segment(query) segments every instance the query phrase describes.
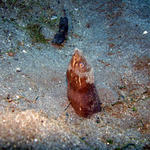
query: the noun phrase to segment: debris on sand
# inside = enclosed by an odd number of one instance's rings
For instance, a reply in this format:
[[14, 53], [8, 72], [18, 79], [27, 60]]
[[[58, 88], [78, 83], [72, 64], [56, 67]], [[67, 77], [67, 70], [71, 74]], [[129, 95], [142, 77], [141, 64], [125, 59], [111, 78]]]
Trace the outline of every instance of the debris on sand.
[[52, 44], [57, 45], [61, 46], [60, 45], [62, 44], [64, 44], [62, 43], [66, 40], [66, 36], [68, 32], [68, 18], [65, 16], [60, 18], [59, 26], [59, 30], [55, 35], [53, 41], [52, 39]]

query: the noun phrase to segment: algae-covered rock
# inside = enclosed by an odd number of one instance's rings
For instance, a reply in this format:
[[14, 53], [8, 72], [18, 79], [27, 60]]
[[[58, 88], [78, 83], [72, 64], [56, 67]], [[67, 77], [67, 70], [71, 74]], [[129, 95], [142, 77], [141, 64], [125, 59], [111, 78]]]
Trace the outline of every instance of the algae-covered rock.
[[26, 28], [32, 40], [32, 42], [39, 43], [47, 43], [48, 42], [44, 35], [41, 33], [41, 29], [42, 27], [38, 24], [28, 24]]

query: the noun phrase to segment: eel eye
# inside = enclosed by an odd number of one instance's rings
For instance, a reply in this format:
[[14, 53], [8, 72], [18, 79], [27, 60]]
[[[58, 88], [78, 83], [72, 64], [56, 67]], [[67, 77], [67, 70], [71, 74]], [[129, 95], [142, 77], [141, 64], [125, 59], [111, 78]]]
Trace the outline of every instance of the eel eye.
[[84, 63], [80, 62], [82, 63], [79, 63], [79, 67], [82, 68], [84, 67]]

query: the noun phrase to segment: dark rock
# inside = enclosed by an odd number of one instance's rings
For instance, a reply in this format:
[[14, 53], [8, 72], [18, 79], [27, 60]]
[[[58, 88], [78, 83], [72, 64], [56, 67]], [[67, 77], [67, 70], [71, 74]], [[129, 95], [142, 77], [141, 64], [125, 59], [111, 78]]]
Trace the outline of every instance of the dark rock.
[[52, 44], [60, 45], [66, 40], [66, 36], [68, 32], [68, 21], [67, 17], [61, 17], [60, 19], [59, 26], [59, 30], [55, 35], [53, 41], [52, 39]]

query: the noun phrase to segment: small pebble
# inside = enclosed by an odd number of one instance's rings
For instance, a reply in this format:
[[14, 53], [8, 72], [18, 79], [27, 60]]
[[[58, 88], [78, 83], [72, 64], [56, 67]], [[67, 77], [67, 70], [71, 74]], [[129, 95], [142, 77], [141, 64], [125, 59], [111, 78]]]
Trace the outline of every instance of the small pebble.
[[8, 56], [12, 57], [16, 54], [13, 52], [8, 52], [8, 54], [7, 52]]
[[7, 98], [8, 99], [10, 99], [10, 95], [8, 93]]
[[16, 72], [21, 72], [21, 70], [18, 66], [18, 68], [16, 68]]
[[18, 95], [16, 95], [16, 99], [19, 99], [21, 97]]
[[78, 8], [74, 8], [75, 11], [78, 11]]
[[32, 89], [33, 88], [29, 88], [30, 92]]
[[90, 24], [88, 22], [86, 25], [87, 28], [90, 28]]
[[115, 44], [113, 43], [109, 43], [109, 48], [114, 48], [115, 46]]
[[14, 58], [15, 62], [16, 61], [20, 60], [18, 58]]
[[37, 142], [39, 140], [35, 139], [34, 138], [34, 142]]
[[67, 111], [66, 113], [66, 117], [70, 116], [69, 115]]
[[144, 35], [148, 33], [148, 31], [144, 31], [143, 34]]
[[53, 16], [52, 15], [51, 20], [56, 20], [57, 18], [57, 16]]
[[97, 124], [100, 123], [100, 118], [98, 117], [97, 116], [96, 121]]
[[27, 53], [27, 51], [25, 50], [21, 51], [24, 53]]
[[85, 140], [86, 138], [85, 137], [81, 137], [81, 140]]

